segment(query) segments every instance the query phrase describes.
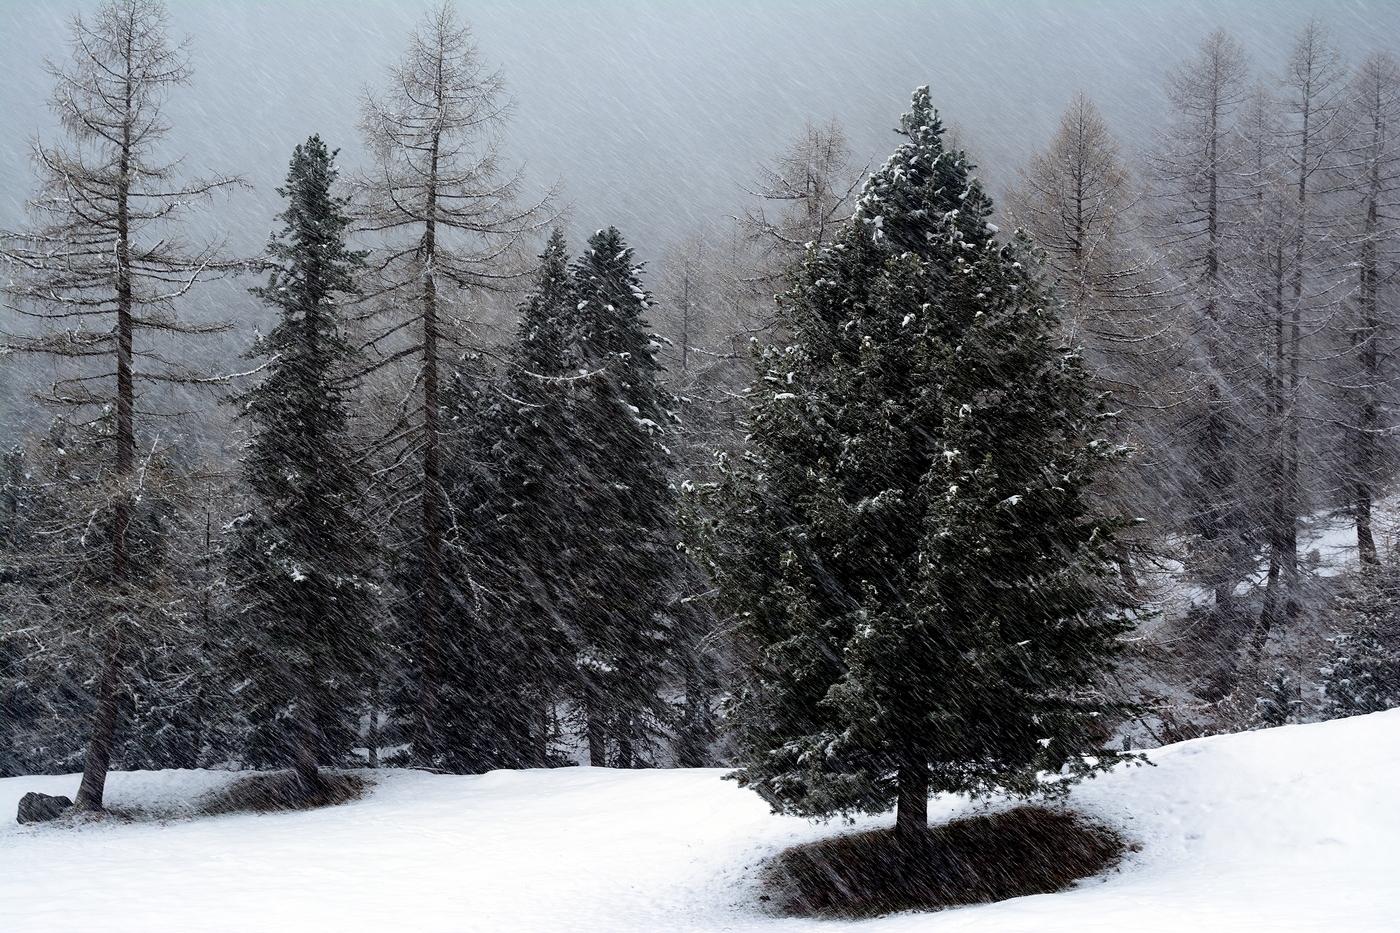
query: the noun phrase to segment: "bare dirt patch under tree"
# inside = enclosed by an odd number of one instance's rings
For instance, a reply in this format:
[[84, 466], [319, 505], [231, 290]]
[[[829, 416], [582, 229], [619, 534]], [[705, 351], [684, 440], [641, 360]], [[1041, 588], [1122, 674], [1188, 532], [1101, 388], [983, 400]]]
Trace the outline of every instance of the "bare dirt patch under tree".
[[860, 917], [913, 909], [935, 909], [1060, 891], [1117, 863], [1126, 846], [1116, 833], [1066, 812], [1027, 806], [999, 813], [971, 817], [931, 828], [922, 844], [912, 851], [900, 848], [891, 829], [845, 835], [786, 850], [764, 870], [765, 896], [776, 910], [788, 916]]
[[241, 812], [270, 812], [316, 808], [336, 805], [362, 798], [369, 784], [359, 776], [322, 771], [317, 775], [316, 786], [308, 789], [293, 770], [269, 773], [258, 773], [235, 781], [227, 787], [210, 795], [202, 803], [203, 812], [214, 814]]

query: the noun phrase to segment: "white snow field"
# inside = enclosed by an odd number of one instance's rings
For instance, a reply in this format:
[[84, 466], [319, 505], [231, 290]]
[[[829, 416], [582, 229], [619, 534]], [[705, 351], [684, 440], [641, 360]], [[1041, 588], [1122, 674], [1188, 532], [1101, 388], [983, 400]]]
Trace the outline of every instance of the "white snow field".
[[[1127, 768], [1084, 784], [1073, 793], [1073, 804], [1142, 846], [1117, 869], [1062, 893], [929, 913], [906, 913], [858, 922], [782, 919], [762, 912], [757, 874], [763, 859], [792, 844], [848, 829], [772, 816], [758, 796], [721, 779], [722, 771], [618, 771], [584, 768], [449, 777], [409, 771], [369, 772], [377, 786], [361, 801], [313, 812], [192, 818], [178, 815], [181, 803], [236, 775], [185, 771], [114, 773], [109, 782], [109, 805], [147, 814], [138, 820], [16, 826], [17, 799], [28, 790], [74, 795], [78, 776], [9, 778], [0, 782], [0, 930], [7, 931], [538, 931], [954, 931], [1114, 931], [1346, 931], [1400, 931], [1400, 710], [1365, 717], [1191, 741], [1150, 752], [1156, 767]], [[929, 808], [935, 820], [969, 808], [965, 801], [940, 800]]]

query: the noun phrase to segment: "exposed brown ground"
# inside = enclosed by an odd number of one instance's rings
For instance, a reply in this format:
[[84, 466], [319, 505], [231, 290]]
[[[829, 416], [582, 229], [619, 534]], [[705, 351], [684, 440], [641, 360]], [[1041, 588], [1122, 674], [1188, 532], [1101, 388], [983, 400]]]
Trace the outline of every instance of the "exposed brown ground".
[[307, 789], [300, 784], [294, 771], [283, 771], [267, 774], [255, 774], [235, 781], [226, 788], [206, 799], [202, 807], [205, 813], [268, 812], [316, 808], [341, 804], [362, 797], [368, 785], [361, 777], [351, 775], [321, 772], [317, 786]]
[[913, 909], [935, 909], [1063, 890], [1079, 879], [1095, 875], [1118, 862], [1126, 846], [1115, 833], [1069, 813], [1025, 805], [1002, 813], [972, 817], [931, 828], [923, 845], [912, 852], [900, 852], [890, 829], [846, 835], [788, 849], [764, 869], [765, 898], [781, 913], [792, 916], [860, 917]]

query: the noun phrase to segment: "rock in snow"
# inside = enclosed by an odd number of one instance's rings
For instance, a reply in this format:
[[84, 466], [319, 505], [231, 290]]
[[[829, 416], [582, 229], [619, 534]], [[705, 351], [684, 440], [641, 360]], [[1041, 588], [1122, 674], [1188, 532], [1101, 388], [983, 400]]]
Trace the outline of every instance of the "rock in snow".
[[55, 796], [34, 792], [25, 794], [20, 800], [17, 809], [17, 823], [25, 824], [52, 821], [59, 817], [72, 806], [72, 800], [65, 796]]
[[[189, 818], [188, 802], [238, 776], [227, 772], [181, 771], [112, 773], [108, 785], [109, 805], [135, 817], [28, 826], [0, 823], [0, 929], [7, 931], [378, 931], [799, 931], [1051, 933], [1394, 931], [1400, 927], [1400, 709], [1364, 717], [1195, 740], [1148, 752], [1155, 767], [1123, 768], [1077, 787], [1069, 803], [1139, 845], [1118, 868], [1065, 892], [924, 914], [906, 913], [857, 923], [780, 919], [764, 912], [757, 874], [764, 860], [789, 845], [849, 830], [771, 815], [758, 796], [721, 779], [723, 771], [565, 769], [450, 776], [400, 770], [360, 772], [377, 783], [364, 800], [316, 811]], [[26, 791], [73, 792], [76, 775], [0, 779], [0, 812], [9, 812]], [[966, 800], [936, 799], [929, 806], [934, 821], [970, 810]], [[856, 821], [857, 830], [891, 822], [888, 816]]]

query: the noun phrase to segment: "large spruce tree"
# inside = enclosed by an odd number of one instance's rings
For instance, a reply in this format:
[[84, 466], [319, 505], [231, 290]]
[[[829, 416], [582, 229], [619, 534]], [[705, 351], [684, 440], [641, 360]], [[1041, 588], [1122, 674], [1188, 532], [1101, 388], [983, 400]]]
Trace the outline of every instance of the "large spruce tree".
[[744, 758], [737, 776], [781, 811], [816, 816], [897, 808], [896, 835], [905, 846], [924, 838], [929, 792], [1034, 794], [1066, 783], [1041, 783], [1040, 772], [1079, 775], [1111, 766], [1119, 757], [1098, 748], [1093, 725], [1106, 706], [1092, 685], [1111, 660], [1126, 624], [1105, 602], [1107, 555], [1114, 523], [1090, 512], [1084, 492], [1112, 446], [1098, 440], [1102, 412], [1076, 352], [1057, 344], [1055, 301], [1041, 288], [1024, 242], [999, 245], [987, 220], [992, 208], [964, 155], [944, 149], [942, 125], [921, 87], [899, 129], [907, 139], [865, 185], [854, 216], [830, 246], [810, 249], [777, 313], [789, 344], [763, 348], [753, 388], [748, 451], [724, 463], [723, 480], [706, 488], [697, 539], [747, 659], [747, 681], [730, 710]]
[[492, 552], [506, 573], [496, 586], [498, 639], [521, 646], [508, 681], [535, 747], [525, 759], [542, 764], [549, 762], [550, 712], [564, 705], [586, 733], [590, 763], [630, 767], [648, 761], [647, 747], [670, 717], [660, 691], [672, 658], [672, 613], [667, 609], [676, 584], [675, 498], [667, 478], [667, 396], [658, 383], [654, 341], [644, 317], [649, 301], [631, 251], [615, 228], [597, 232], [578, 261], [570, 264], [562, 231], [555, 230], [543, 252], [536, 285], [521, 305], [517, 339], [511, 349], [495, 418], [498, 503]]
[[633, 767], [653, 726], [667, 711], [659, 693], [670, 648], [670, 626], [665, 610], [678, 567], [675, 549], [675, 496], [666, 477], [670, 459], [664, 440], [670, 416], [665, 393], [658, 381], [657, 343], [644, 316], [651, 300], [642, 285], [634, 255], [616, 228], [597, 231], [573, 269], [577, 300], [577, 354], [587, 379], [576, 383], [572, 417], [583, 443], [578, 444], [572, 522], [575, 531], [569, 573], [576, 592], [577, 681], [575, 699], [586, 715], [590, 761], [603, 765], [609, 745], [616, 749], [610, 763]]
[[514, 637], [529, 643], [513, 681], [512, 693], [532, 706], [528, 713], [535, 746], [528, 758], [538, 767], [549, 763], [554, 704], [567, 697], [574, 682], [577, 634], [574, 623], [578, 601], [568, 565], [578, 536], [574, 510], [580, 446], [586, 442], [572, 417], [575, 385], [582, 381], [573, 333], [577, 299], [563, 232], [556, 228], [545, 247], [535, 286], [521, 303], [517, 337], [510, 349], [496, 422], [499, 440], [496, 451], [500, 482], [496, 527], [500, 530], [496, 549], [509, 564], [509, 585], [503, 588], [501, 618]]
[[[559, 655], [555, 627], [547, 615], [533, 610], [531, 588], [522, 584], [521, 570], [536, 541], [535, 529], [551, 527], [545, 513], [526, 507], [522, 523], [502, 519], [511, 515], [512, 482], [509, 434], [510, 412], [501, 405], [499, 386], [480, 356], [468, 355], [454, 362], [453, 376], [444, 384], [441, 483], [448, 517], [442, 570], [449, 598], [442, 606], [441, 666], [437, 686], [437, 766], [458, 773], [479, 773], [502, 768], [542, 767], [548, 763], [549, 716], [547, 707]], [[557, 461], [540, 465], [558, 469]], [[531, 502], [547, 509], [549, 503]]]
[[288, 201], [284, 227], [267, 248], [273, 268], [268, 285], [252, 291], [282, 315], [279, 324], [258, 342], [250, 355], [267, 360], [268, 376], [240, 399], [253, 434], [243, 473], [257, 504], [241, 523], [230, 574], [242, 590], [246, 630], [259, 653], [258, 697], [267, 722], [291, 731], [279, 743], [294, 762], [302, 793], [318, 791], [323, 736], [335, 731], [337, 715], [346, 713], [354, 698], [350, 695], [370, 657], [374, 562], [361, 516], [361, 485], [348, 428], [346, 375], [354, 350], [344, 333], [339, 298], [355, 291], [354, 275], [363, 256], [346, 248], [344, 201], [330, 192], [337, 174], [332, 155], [317, 135], [295, 149], [285, 187], [278, 190]]

